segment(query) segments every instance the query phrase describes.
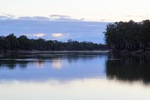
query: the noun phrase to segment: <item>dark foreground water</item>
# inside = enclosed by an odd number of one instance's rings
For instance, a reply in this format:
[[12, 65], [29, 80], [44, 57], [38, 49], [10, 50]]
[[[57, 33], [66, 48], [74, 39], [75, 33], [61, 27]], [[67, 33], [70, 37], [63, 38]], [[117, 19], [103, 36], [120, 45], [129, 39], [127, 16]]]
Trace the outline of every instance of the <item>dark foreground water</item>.
[[132, 56], [126, 57], [113, 57], [109, 55], [87, 54], [44, 54], [34, 54], [17, 55], [15, 54], [10, 56], [0, 58], [0, 100], [150, 100], [150, 62], [149, 57], [130, 57]]

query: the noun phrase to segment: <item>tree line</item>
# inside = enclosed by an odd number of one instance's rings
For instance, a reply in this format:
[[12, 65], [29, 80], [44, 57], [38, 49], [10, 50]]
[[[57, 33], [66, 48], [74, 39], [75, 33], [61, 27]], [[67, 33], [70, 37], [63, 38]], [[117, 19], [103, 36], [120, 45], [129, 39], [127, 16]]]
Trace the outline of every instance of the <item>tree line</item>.
[[109, 47], [111, 47], [113, 51], [126, 50], [130, 51], [141, 50], [149, 50], [150, 48], [150, 20], [145, 20], [141, 22], [135, 22], [131, 20], [132, 21], [126, 22], [121, 22], [123, 21], [108, 24], [105, 33], [104, 31], [106, 42], [107, 43]]
[[23, 35], [19, 36], [21, 37], [17, 37], [13, 34], [9, 34], [8, 36], [0, 36], [0, 50], [43, 50], [58, 51], [62, 51], [69, 50], [67, 51], [76, 50], [103, 50], [107, 49], [107, 46], [103, 44], [99, 44], [90, 42], [80, 42], [72, 40], [68, 40], [67, 42], [63, 42], [55, 40], [46, 40], [42, 38], [36, 39], [29, 39], [27, 36]]

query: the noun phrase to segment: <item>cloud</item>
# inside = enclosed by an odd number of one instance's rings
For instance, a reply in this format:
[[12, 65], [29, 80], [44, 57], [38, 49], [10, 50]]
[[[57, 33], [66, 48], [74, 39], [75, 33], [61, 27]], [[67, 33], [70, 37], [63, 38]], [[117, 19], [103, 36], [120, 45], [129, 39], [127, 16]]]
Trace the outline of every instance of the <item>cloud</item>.
[[50, 37], [52, 39], [56, 39], [60, 40], [65, 39], [70, 39], [71, 38], [70, 34], [66, 33], [52, 33]]
[[1, 21], [2, 20], [9, 19], [9, 17], [5, 16], [0, 16]]
[[32, 34], [37, 37], [42, 37], [46, 35], [47, 34], [41, 33], [37, 33], [39, 34]]
[[32, 37], [42, 37], [46, 35], [45, 33], [37, 33], [35, 34], [22, 34], [24, 35]]
[[53, 33], [52, 36], [55, 37], [62, 37], [64, 35], [61, 33]]
[[71, 17], [66, 15], [58, 15], [54, 14], [56, 15], [50, 15], [51, 18], [64, 18], [71, 19]]
[[54, 14], [56, 15], [52, 15], [48, 16], [51, 18], [49, 19], [60, 21], [84, 21], [84, 18], [80, 19], [75, 19], [70, 16], [66, 15], [60, 15]]
[[14, 15], [6, 14], [1, 14], [0, 16], [0, 20], [7, 20], [14, 19], [15, 16]]
[[75, 19], [70, 16], [66, 15], [56, 15], [58, 14], [47, 16], [49, 17], [41, 16], [25, 16], [17, 17], [13, 15], [7, 14], [0, 14], [0, 20], [12, 20], [19, 21], [17, 20], [26, 21], [33, 21], [31, 20], [36, 21], [84, 21], [84, 18], [80, 19]]
[[50, 18], [49, 17], [37, 16], [29, 17], [31, 16], [22, 16], [24, 17], [19, 17], [18, 20], [50, 20]]

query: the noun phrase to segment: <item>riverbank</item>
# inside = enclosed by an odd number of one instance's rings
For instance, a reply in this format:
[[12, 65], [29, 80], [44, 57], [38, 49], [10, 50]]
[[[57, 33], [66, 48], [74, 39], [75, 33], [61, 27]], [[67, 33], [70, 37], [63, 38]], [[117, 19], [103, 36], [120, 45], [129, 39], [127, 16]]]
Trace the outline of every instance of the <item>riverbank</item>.
[[145, 50], [142, 49], [133, 51], [125, 50], [121, 50], [116, 52], [112, 51], [111, 52], [111, 53], [119, 55], [124, 55], [122, 56], [127, 55], [144, 55], [142, 56], [146, 55], [150, 55], [150, 50]]
[[93, 54], [107, 54], [111, 51], [107, 50], [102, 51], [104, 50], [100, 50], [86, 51], [45, 51], [33, 50], [27, 51], [29, 50], [6, 50], [4, 51], [0, 51], [1, 55], [3, 53], [10, 53], [23, 54], [55, 54], [59, 53], [57, 54], [63, 53], [61, 54], [68, 53], [66, 54], [73, 53], [81, 53], [84, 54], [82, 53], [86, 54], [90, 54], [88, 53]]

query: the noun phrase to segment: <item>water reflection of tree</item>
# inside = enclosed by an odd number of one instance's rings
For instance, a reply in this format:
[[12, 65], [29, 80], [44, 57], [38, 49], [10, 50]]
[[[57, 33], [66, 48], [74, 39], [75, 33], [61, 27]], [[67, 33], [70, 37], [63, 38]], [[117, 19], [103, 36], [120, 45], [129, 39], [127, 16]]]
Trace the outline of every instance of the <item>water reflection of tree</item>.
[[[45, 65], [43, 65], [45, 61], [48, 61], [52, 63], [55, 62], [56, 59], [60, 61], [60, 60], [65, 59], [70, 63], [79, 61], [80, 60], [84, 61], [94, 59], [92, 58], [99, 57], [103, 56], [105, 55], [100, 55], [96, 53], [91, 54], [87, 52], [85, 53], [81, 53], [78, 52], [74, 53], [62, 53], [58, 54], [60, 53], [52, 54], [23, 54], [19, 55], [18, 53], [18, 55], [13, 53], [5, 55], [2, 56], [5, 56], [1, 58], [0, 61], [0, 68], [6, 67], [10, 69], [13, 69], [17, 67], [24, 68], [26, 68], [28, 63], [35, 62], [36, 62], [36, 67], [40, 67], [40, 68], [44, 66]], [[58, 66], [58, 63], [57, 64]]]
[[150, 66], [149, 68], [150, 64], [150, 58], [145, 56], [140, 57], [134, 56], [135, 57], [131, 56], [127, 56], [129, 57], [122, 57], [118, 59], [120, 60], [116, 60], [119, 58], [113, 60], [113, 59], [107, 61], [106, 64], [106, 70], [107, 78], [110, 79], [116, 79], [122, 81], [126, 81], [130, 82], [137, 81], [143, 81], [146, 85], [146, 83], [150, 83]]
[[21, 68], [26, 68], [27, 66], [28, 61], [24, 61], [10, 60], [0, 60], [0, 68], [7, 67], [7, 68], [12, 69], [16, 68], [17, 66]]

